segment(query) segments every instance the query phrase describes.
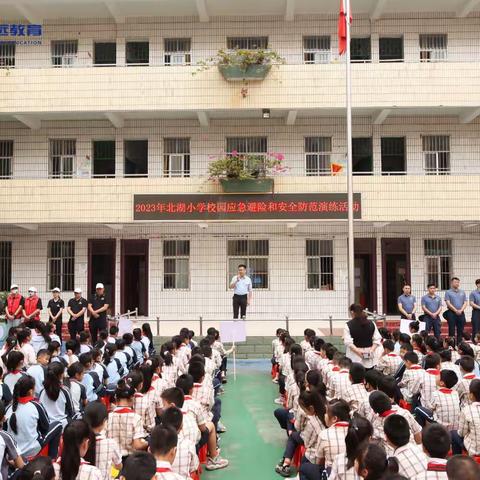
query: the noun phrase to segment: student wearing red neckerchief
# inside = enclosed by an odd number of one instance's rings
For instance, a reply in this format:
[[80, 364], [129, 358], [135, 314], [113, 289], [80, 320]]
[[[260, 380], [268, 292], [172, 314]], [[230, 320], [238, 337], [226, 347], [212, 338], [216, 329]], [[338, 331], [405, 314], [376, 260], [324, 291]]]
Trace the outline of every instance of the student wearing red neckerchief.
[[473, 403], [472, 402], [469, 395], [469, 389], [470, 385], [473, 380], [478, 378], [474, 372], [475, 366], [475, 362], [473, 358], [469, 356], [464, 356], [460, 358], [459, 364], [461, 375], [460, 379], [455, 388], [458, 393], [460, 401], [460, 407], [463, 408], [467, 404]]
[[135, 452], [128, 456], [128, 457], [120, 475], [120, 480], [156, 480], [156, 462], [154, 456], [146, 452]]
[[184, 480], [184, 477], [172, 471], [172, 464], [175, 458], [177, 450], [178, 435], [172, 427], [166, 427], [162, 425], [157, 425], [152, 431], [150, 441], [150, 449], [156, 460], [156, 480]]
[[394, 352], [395, 347], [392, 340], [385, 340], [382, 345], [383, 347], [383, 353], [378, 363], [375, 368], [382, 372], [385, 375], [394, 375], [396, 372], [402, 361], [402, 358], [398, 354]]
[[458, 379], [456, 373], [450, 370], [442, 370], [437, 381], [438, 390], [432, 395], [432, 400], [433, 420], [442, 425], [450, 431], [458, 429], [458, 421], [460, 414], [460, 404], [458, 394], [453, 388], [457, 383]]

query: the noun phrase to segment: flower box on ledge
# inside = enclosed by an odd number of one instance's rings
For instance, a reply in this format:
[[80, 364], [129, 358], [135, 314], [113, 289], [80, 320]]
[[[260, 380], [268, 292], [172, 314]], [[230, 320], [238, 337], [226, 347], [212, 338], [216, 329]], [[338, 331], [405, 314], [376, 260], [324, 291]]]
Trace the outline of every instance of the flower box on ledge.
[[222, 187], [224, 192], [229, 193], [272, 193], [274, 186], [274, 182], [273, 178], [255, 178], [249, 179], [227, 178], [221, 178], [220, 183]]
[[239, 81], [256, 81], [263, 80], [267, 75], [271, 68], [270, 63], [265, 65], [250, 65], [245, 68], [239, 65], [218, 65], [219, 70], [221, 74], [225, 80], [234, 82]]

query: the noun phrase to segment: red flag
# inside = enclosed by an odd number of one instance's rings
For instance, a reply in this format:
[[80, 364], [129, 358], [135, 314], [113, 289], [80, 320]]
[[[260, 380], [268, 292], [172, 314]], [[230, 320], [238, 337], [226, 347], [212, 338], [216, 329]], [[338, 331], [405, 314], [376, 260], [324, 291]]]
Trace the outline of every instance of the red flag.
[[342, 172], [343, 170], [343, 166], [339, 164], [331, 162], [331, 172], [333, 176], [334, 176]]
[[[338, 37], [339, 51], [339, 55], [343, 55], [345, 53], [346, 49], [347, 24], [345, 9], [345, 0], [340, 0], [340, 10], [338, 20]], [[351, 15], [350, 17], [350, 23], [351, 21]]]

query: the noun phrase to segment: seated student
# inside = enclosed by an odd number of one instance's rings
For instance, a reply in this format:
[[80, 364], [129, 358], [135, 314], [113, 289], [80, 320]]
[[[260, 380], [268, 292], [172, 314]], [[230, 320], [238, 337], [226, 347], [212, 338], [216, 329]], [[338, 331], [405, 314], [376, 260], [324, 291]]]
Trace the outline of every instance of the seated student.
[[458, 432], [451, 431], [452, 441], [452, 449], [454, 454], [462, 454], [464, 448], [470, 456], [480, 456], [480, 379], [475, 379], [470, 383], [469, 388], [470, 403], [466, 403], [461, 410], [459, 422]]
[[[218, 431], [217, 425], [221, 415], [221, 406], [220, 399], [215, 399], [214, 394], [213, 385], [205, 380], [205, 370], [203, 365], [199, 362], [194, 362], [189, 365], [188, 374], [191, 375], [194, 381], [194, 387], [192, 395], [193, 399], [197, 401], [202, 406], [205, 415], [207, 419], [212, 421]], [[214, 409], [214, 404], [216, 408]]]
[[403, 360], [406, 353], [408, 352], [412, 352], [413, 350], [413, 346], [409, 343], [405, 343], [401, 345], [400, 352], [399, 354], [402, 361], [400, 363], [398, 367], [396, 372], [393, 375], [395, 379], [399, 382], [401, 381], [405, 372], [406, 368], [404, 360]]
[[[218, 367], [221, 373], [221, 377], [222, 383], [227, 383], [226, 377], [228, 356], [230, 354], [236, 349], [234, 345], [229, 349], [225, 349], [225, 348], [220, 338], [220, 332], [213, 328], [209, 328], [206, 335], [213, 336], [214, 340], [212, 347], [215, 356], [215, 352], [218, 352], [221, 360], [220, 366]], [[189, 336], [190, 339], [190, 333]]]
[[426, 349], [422, 336], [418, 334], [414, 334], [412, 337], [412, 345], [414, 353], [416, 353], [418, 357], [419, 361], [417, 361], [421, 364], [426, 353]]
[[114, 355], [114, 359], [116, 359], [120, 362], [121, 368], [125, 376], [129, 370], [129, 365], [131, 362], [131, 357], [125, 350], [125, 342], [122, 337], [122, 339], [117, 339], [116, 344], [116, 350]]
[[331, 377], [332, 380], [330, 384], [329, 397], [332, 398], [344, 398], [347, 394], [351, 387], [351, 382], [349, 374], [350, 368], [352, 361], [348, 357], [342, 356], [338, 361], [339, 370], [335, 375]]
[[[411, 386], [411, 391], [413, 395], [419, 395], [419, 399], [421, 406], [428, 409], [432, 409], [432, 404], [431, 402], [433, 393], [437, 390], [437, 378], [440, 374], [440, 358], [438, 354], [433, 353], [426, 356], [424, 360], [425, 368], [422, 374], [417, 377], [415, 381]], [[433, 337], [428, 337], [432, 339], [437, 340]]]
[[414, 406], [416, 407], [417, 400], [414, 398], [414, 394], [412, 393], [413, 387], [416, 383], [420, 383], [422, 379], [418, 377], [424, 376], [424, 371], [418, 363], [419, 362], [419, 358], [416, 352], [406, 352], [403, 357], [403, 361], [405, 365], [405, 371], [401, 380], [398, 385], [404, 398]]
[[91, 336], [89, 332], [87, 331], [81, 331], [79, 335], [79, 352], [80, 354], [87, 353], [91, 352], [92, 348], [93, 348], [91, 344]]
[[387, 417], [384, 423], [384, 431], [388, 446], [393, 450], [392, 456], [396, 458], [399, 466], [399, 473], [409, 478], [411, 478], [425, 471], [427, 460], [426, 456], [418, 446], [410, 443], [410, 428], [407, 420], [403, 417], [399, 415], [394, 414]]
[[144, 342], [142, 342], [142, 332], [140, 328], [134, 328], [133, 331], [133, 340], [131, 346], [137, 357], [140, 364], [149, 357], [147, 349]]
[[182, 480], [188, 478], [173, 471], [172, 465], [177, 455], [177, 447], [178, 439], [176, 431], [171, 426], [157, 425], [152, 432], [150, 443], [150, 449], [156, 460], [156, 464], [157, 480]]
[[12, 400], [12, 394], [9, 389], [7, 385], [4, 384], [2, 379], [3, 377], [3, 370], [1, 366], [0, 369], [0, 400], [4, 402], [6, 406], [7, 405], [10, 404]]
[[37, 457], [24, 466], [18, 476], [18, 480], [56, 480], [56, 476], [51, 457]]
[[133, 406], [133, 410], [141, 417], [143, 426], [146, 432], [151, 432], [156, 423], [155, 419], [156, 415], [155, 404], [152, 393], [145, 392], [143, 386], [144, 381], [143, 374], [138, 370], [133, 370], [127, 375], [126, 380], [127, 384], [135, 389]]
[[36, 356], [35, 351], [30, 342], [32, 338], [31, 329], [27, 327], [20, 329], [17, 333], [17, 340], [20, 351], [24, 356], [24, 366], [27, 368], [32, 365], [36, 363]]
[[356, 454], [360, 446], [365, 442], [369, 442], [373, 434], [373, 428], [370, 422], [366, 419], [356, 414], [355, 413], [350, 421], [346, 437], [345, 438], [346, 451], [335, 456], [330, 474], [328, 478], [330, 480], [338, 480], [357, 479], [355, 468], [355, 462]]
[[[17, 447], [15, 439], [7, 432], [0, 429], [0, 476], [3, 480], [8, 478], [8, 470], [10, 463], [17, 468], [22, 468], [24, 464], [21, 454]], [[3, 401], [0, 401], [0, 424], [3, 424], [5, 417], [5, 405]]]
[[87, 401], [86, 389], [83, 380], [85, 372], [85, 367], [80, 362], [76, 362], [68, 367], [67, 372], [68, 378], [65, 382], [66, 386], [69, 388], [73, 406], [74, 413], [74, 417], [81, 418], [83, 414]]
[[300, 343], [300, 345], [304, 354], [309, 351], [313, 350], [313, 344], [315, 339], [316, 333], [315, 335], [315, 330], [308, 328], [304, 330], [304, 338]]
[[34, 400], [33, 393], [34, 395], [35, 382], [33, 378], [29, 376], [23, 376], [17, 383], [14, 388], [12, 404], [8, 407], [5, 415], [6, 421], [6, 430], [16, 441], [20, 454], [24, 457], [32, 457], [38, 454], [43, 447], [48, 444], [49, 448], [49, 455], [54, 459], [57, 455], [59, 442], [62, 430], [62, 425], [57, 422], [50, 423], [47, 413], [41, 404]]
[[149, 356], [150, 357], [156, 354], [155, 348], [154, 344], [152, 331], [149, 323], [144, 323], [141, 328], [142, 330], [142, 343], [144, 343], [147, 352]]
[[454, 455], [448, 460], [447, 465], [447, 472], [448, 480], [478, 480], [480, 477], [480, 466], [473, 458], [461, 455]]
[[358, 450], [356, 455], [355, 464], [357, 473], [360, 478], [366, 480], [376, 480], [388, 478], [389, 465], [387, 461], [387, 456], [385, 450], [378, 444], [371, 442], [362, 444]]
[[402, 361], [400, 355], [394, 352], [394, 344], [392, 340], [385, 340], [382, 345], [383, 347], [383, 353], [376, 367], [374, 367], [385, 375], [394, 375], [396, 372]]
[[175, 357], [175, 348], [172, 342], [166, 342], [161, 346], [160, 355], [163, 360], [162, 377], [165, 381], [168, 387], [172, 387], [175, 386], [178, 376], [177, 361]]
[[128, 361], [127, 367], [131, 369], [137, 366], [144, 361], [142, 357], [138, 358], [136, 352], [132, 347], [133, 339], [133, 335], [130, 333], [125, 333], [122, 337], [125, 343], [124, 353], [127, 355]]
[[193, 399], [192, 395], [194, 387], [194, 382], [192, 376], [183, 374], [177, 379], [177, 386], [184, 394], [184, 398], [183, 409], [187, 414], [192, 415], [201, 433], [201, 439], [197, 445], [197, 449], [206, 444], [208, 445], [208, 454], [207, 463], [205, 467], [208, 470], [215, 470], [227, 467], [229, 462], [221, 457], [217, 445], [217, 436], [214, 424], [206, 419], [202, 406], [197, 401]]
[[47, 349], [50, 356], [50, 363], [59, 362], [60, 362], [66, 367], [68, 366], [68, 362], [61, 355], [61, 347], [60, 343], [56, 341], [51, 341], [53, 342], [50, 342]]
[[65, 428], [63, 435], [63, 447], [61, 457], [57, 459], [54, 465], [55, 471], [58, 477], [63, 480], [103, 480], [102, 474], [98, 468], [85, 461], [84, 458], [89, 448], [89, 444], [92, 433], [90, 428], [84, 420], [75, 420]]
[[103, 480], [110, 480], [112, 465], [116, 470], [121, 470], [122, 466], [122, 458], [119, 446], [115, 440], [106, 437], [104, 431], [106, 427], [108, 415], [106, 406], [101, 401], [96, 401], [87, 405], [85, 412], [84, 419], [89, 425], [95, 436], [95, 442], [91, 442], [85, 458], [90, 464], [94, 465], [100, 470]]
[[82, 382], [86, 389], [87, 401], [90, 402], [94, 401], [98, 399], [98, 395], [103, 393], [103, 385], [95, 371], [91, 371], [92, 365], [92, 353], [82, 353], [79, 357], [79, 362], [84, 366], [85, 370], [84, 378]]
[[76, 340], [74, 339], [69, 339], [65, 344], [65, 353], [62, 357], [64, 361], [65, 362], [66, 362], [68, 366], [75, 362], [79, 361], [79, 359], [77, 355], [78, 351], [78, 344]]
[[37, 363], [31, 366], [27, 369], [26, 373], [31, 376], [35, 379], [35, 396], [38, 398], [42, 389], [45, 376], [46, 369], [48, 365], [50, 360], [50, 355], [47, 349], [40, 349], [37, 354]]
[[377, 391], [379, 382], [382, 377], [381, 373], [374, 369], [370, 369], [365, 372], [365, 388], [367, 392], [367, 399], [361, 402], [358, 407], [357, 413], [361, 416], [365, 417], [372, 423], [375, 417], [375, 414], [371, 408], [369, 402], [369, 398], [373, 391]]
[[283, 457], [279, 464], [275, 467], [275, 471], [282, 476], [287, 477], [291, 475], [292, 471], [291, 463], [298, 445], [305, 445], [305, 455], [302, 461], [314, 465], [317, 463], [316, 449], [317, 449], [321, 432], [325, 429], [325, 413], [326, 409], [325, 404], [325, 399], [315, 391], [303, 391], [300, 395], [298, 401], [300, 409], [302, 409], [308, 419], [305, 429], [301, 432], [295, 431], [288, 438]]
[[31, 324], [33, 329], [31, 333], [31, 338], [30, 343], [36, 355], [40, 349], [47, 349], [48, 345], [52, 340], [49, 334], [47, 325], [40, 321], [36, 321]]
[[343, 400], [333, 399], [328, 403], [325, 417], [327, 429], [320, 432], [319, 441], [315, 454], [316, 458], [315, 464], [304, 463], [300, 467], [300, 472], [306, 479], [311, 480], [317, 479], [320, 472], [324, 470], [328, 473], [331, 469], [336, 456], [346, 452], [345, 438], [348, 432], [350, 417], [350, 412], [349, 405]]
[[[182, 436], [181, 434], [184, 416], [181, 410], [175, 407], [172, 407], [165, 410], [161, 417], [161, 425], [165, 427], [169, 427], [174, 429], [178, 436], [176, 455], [171, 467], [172, 471], [178, 474], [184, 478], [190, 478], [191, 473], [197, 471], [199, 466], [199, 460], [195, 448], [195, 444], [190, 440]], [[156, 456], [155, 452], [152, 448], [152, 453]]]
[[[56, 332], [56, 327], [54, 323], [50, 322], [49, 321], [46, 325], [47, 332], [49, 337], [50, 337], [50, 344], [52, 341], [56, 341], [60, 344], [62, 343], [61, 336], [59, 336]], [[48, 346], [44, 348], [48, 348]]]
[[116, 342], [118, 338], [118, 334], [119, 330], [117, 326], [113, 325], [109, 328], [109, 334], [107, 338], [107, 344], [116, 344]]
[[459, 396], [460, 402], [460, 406], [462, 407], [466, 404], [471, 402], [469, 395], [469, 387], [472, 380], [476, 378], [474, 371], [475, 365], [475, 361], [472, 357], [466, 356], [460, 357], [459, 364], [461, 376], [455, 388]]
[[141, 418], [133, 409], [135, 389], [126, 383], [125, 380], [120, 380], [115, 391], [115, 401], [116, 407], [109, 415], [106, 432], [107, 437], [115, 440], [119, 446], [123, 458], [137, 450], [146, 450], [149, 444], [145, 441], [146, 433], [143, 427], [143, 423]]
[[368, 400], [368, 393], [365, 387], [365, 375], [366, 371], [364, 366], [360, 363], [352, 363], [349, 372], [349, 379], [351, 383], [350, 387], [347, 389], [342, 398], [350, 405], [352, 412], [358, 411], [359, 405]]
[[98, 350], [103, 354], [106, 344], [107, 346], [108, 333], [106, 330], [102, 330], [98, 333], [98, 337], [97, 341], [93, 346], [94, 349]]
[[135, 452], [128, 456], [126, 460], [120, 475], [120, 480], [158, 480], [158, 477], [156, 473], [156, 461], [152, 454], [145, 452]]
[[384, 422], [389, 416], [395, 414], [400, 415], [406, 419], [409, 425], [410, 431], [410, 441], [413, 442], [420, 443], [421, 433], [421, 428], [410, 413], [410, 412], [396, 405], [394, 405], [388, 395], [380, 391], [376, 391], [371, 394], [369, 398], [370, 405], [374, 413], [376, 414], [373, 420], [374, 437], [386, 442], [384, 431]]
[[19, 351], [12, 350], [8, 355], [6, 363], [7, 372], [3, 378], [3, 382], [8, 388], [13, 397], [14, 388], [16, 384], [26, 374], [23, 372], [24, 362], [24, 354]]
[[316, 337], [313, 345], [313, 349], [305, 352], [305, 360], [311, 370], [319, 370], [319, 363], [322, 359], [322, 347], [325, 343], [324, 339], [320, 337]]
[[434, 421], [442, 425], [450, 431], [458, 429], [458, 422], [460, 414], [460, 407], [458, 393], [453, 388], [457, 382], [457, 376], [453, 370], [442, 370], [437, 380], [438, 390], [433, 393], [431, 401], [431, 410], [419, 407], [415, 410], [417, 420], [423, 426], [426, 420], [430, 422]]
[[459, 366], [455, 364], [452, 360], [452, 351], [448, 350], [443, 350], [439, 352], [439, 353], [441, 360], [440, 370], [450, 370], [454, 371], [459, 379], [461, 376]]
[[92, 363], [90, 371], [96, 374], [100, 382], [103, 386], [107, 386], [109, 378], [108, 373], [105, 365], [102, 362], [102, 357], [103, 355], [101, 350], [95, 348], [91, 351], [92, 359]]
[[125, 376], [128, 372], [124, 370], [122, 365], [119, 359], [115, 357], [116, 349], [116, 345], [112, 344], [107, 344], [104, 354], [103, 361], [107, 371], [108, 376], [108, 380], [107, 389], [109, 392], [113, 390], [114, 391], [119, 380]]
[[164, 413], [166, 409], [175, 407], [181, 410], [183, 414], [182, 432], [178, 435], [189, 440], [197, 446], [200, 442], [201, 438], [201, 432], [196, 417], [192, 411], [188, 412], [183, 408], [185, 396], [182, 390], [176, 387], [166, 389], [162, 392], [161, 397], [164, 409], [163, 408]]
[[446, 470], [447, 458], [451, 444], [449, 432], [442, 426], [438, 424], [430, 424], [425, 427], [422, 432], [422, 442], [424, 453], [428, 456], [427, 461], [428, 460], [425, 471], [414, 477], [414, 480], [448, 480]]
[[60, 422], [64, 428], [73, 417], [75, 412], [69, 389], [63, 383], [65, 368], [61, 363], [56, 362], [48, 366], [46, 373], [42, 391], [39, 396], [39, 401], [47, 413], [50, 421]]

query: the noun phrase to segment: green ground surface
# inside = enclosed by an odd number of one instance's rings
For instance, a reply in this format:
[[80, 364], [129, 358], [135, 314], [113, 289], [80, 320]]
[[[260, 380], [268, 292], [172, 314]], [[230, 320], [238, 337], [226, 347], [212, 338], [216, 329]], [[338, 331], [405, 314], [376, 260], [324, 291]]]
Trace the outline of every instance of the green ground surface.
[[222, 402], [222, 420], [229, 430], [221, 435], [222, 439], [220, 445], [222, 450], [221, 455], [230, 461], [229, 467], [223, 470], [202, 473], [202, 480], [277, 480], [281, 478], [274, 471], [274, 467], [281, 457], [286, 439], [285, 433], [280, 429], [272, 413], [276, 407], [273, 401], [279, 388], [272, 383], [269, 374], [270, 363], [266, 361], [255, 361], [246, 360], [238, 362], [237, 371], [237, 380], [234, 381], [231, 366], [229, 372], [229, 382], [226, 386], [226, 393], [221, 396]]

